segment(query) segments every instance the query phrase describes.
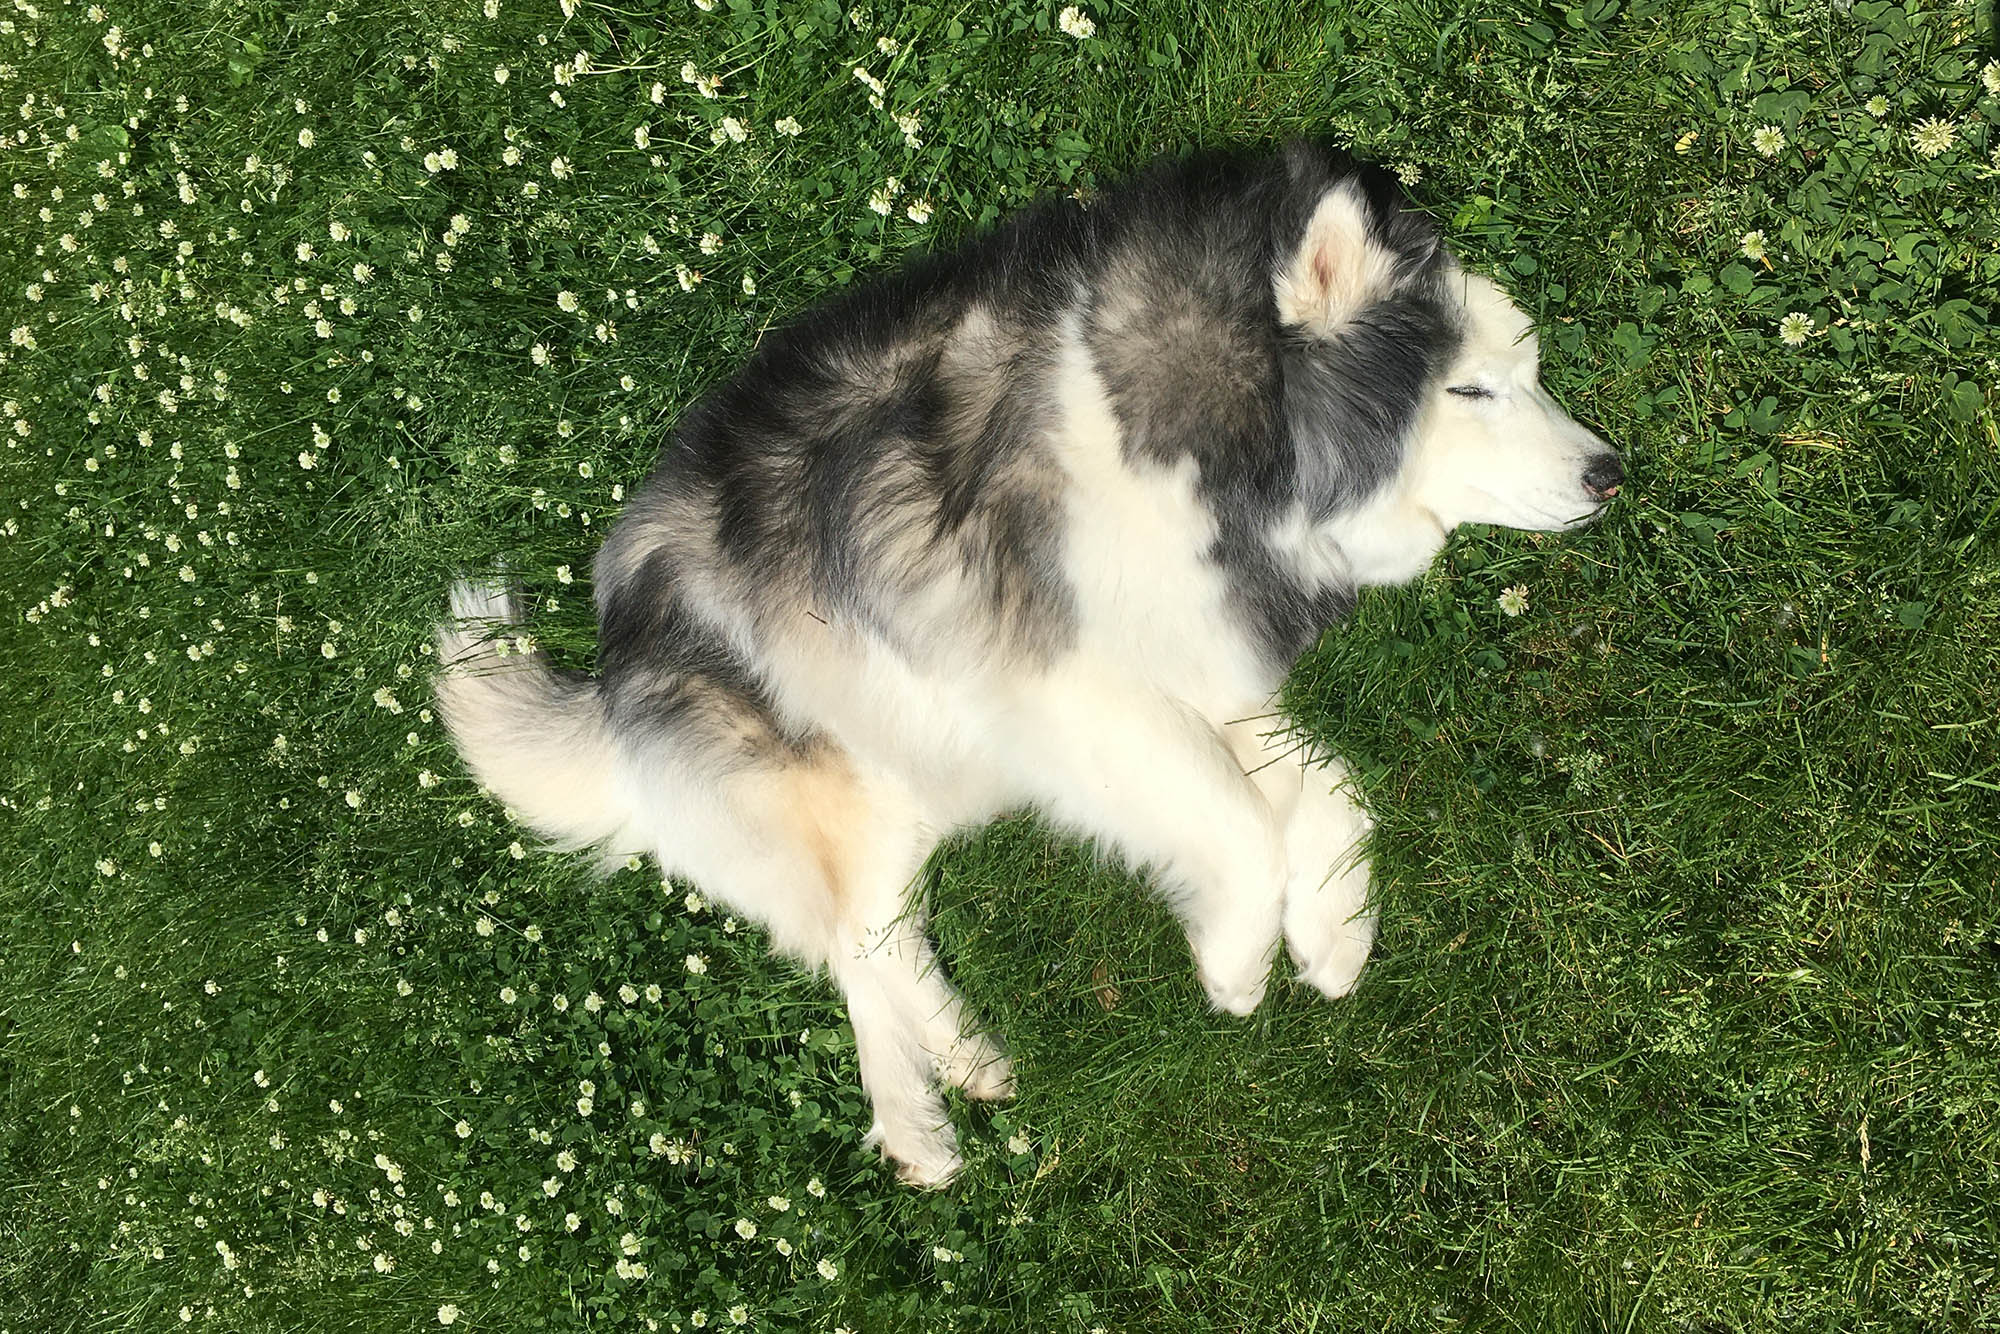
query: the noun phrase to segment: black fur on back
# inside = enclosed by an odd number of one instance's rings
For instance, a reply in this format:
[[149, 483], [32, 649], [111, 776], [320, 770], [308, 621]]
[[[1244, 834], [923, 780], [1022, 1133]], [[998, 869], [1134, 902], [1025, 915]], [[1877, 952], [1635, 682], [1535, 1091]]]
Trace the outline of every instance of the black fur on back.
[[[598, 558], [604, 684], [614, 713], [633, 723], [667, 727], [708, 715], [767, 720], [756, 746], [809, 744], [783, 725], [735, 638], [800, 614], [857, 627], [916, 652], [929, 628], [902, 614], [928, 581], [950, 577], [973, 590], [984, 614], [964, 632], [1029, 665], [1059, 657], [1074, 637], [1074, 607], [1062, 574], [1064, 476], [1046, 439], [1056, 420], [1052, 386], [1065, 326], [1079, 331], [1111, 400], [1131, 467], [1192, 465], [1218, 530], [1211, 555], [1234, 586], [1245, 623], [1275, 663], [1286, 664], [1353, 601], [1352, 588], [1307, 586], [1269, 546], [1270, 525], [1293, 505], [1321, 520], [1363, 501], [1395, 473], [1426, 386], [1449, 358], [1459, 336], [1440, 282], [1446, 258], [1429, 221], [1405, 205], [1392, 177], [1334, 151], [1297, 141], [1277, 155], [1207, 154], [1156, 164], [1087, 206], [1063, 198], [1038, 204], [955, 252], [928, 257], [831, 299], [763, 342], [747, 366], [689, 410]], [[1325, 191], [1350, 179], [1363, 190], [1372, 240], [1396, 255], [1397, 287], [1328, 338], [1280, 325], [1271, 278], [1296, 250]], [[684, 590], [692, 583], [732, 604], [731, 616], [703, 616]]]

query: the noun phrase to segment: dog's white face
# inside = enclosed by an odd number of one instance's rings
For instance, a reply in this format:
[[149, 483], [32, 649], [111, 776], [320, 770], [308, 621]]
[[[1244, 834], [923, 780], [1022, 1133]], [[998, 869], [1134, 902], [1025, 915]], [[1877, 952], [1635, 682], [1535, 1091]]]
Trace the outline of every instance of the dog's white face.
[[1562, 410], [1539, 382], [1539, 344], [1529, 321], [1498, 286], [1482, 276], [1456, 271], [1447, 280], [1464, 307], [1464, 338], [1457, 355], [1426, 410], [1410, 464], [1410, 495], [1433, 513], [1446, 531], [1462, 523], [1485, 523], [1530, 530], [1555, 531], [1578, 527], [1596, 518], [1623, 481], [1622, 463], [1608, 445]]
[[[1394, 584], [1422, 574], [1458, 524], [1482, 523], [1549, 532], [1577, 527], [1597, 517], [1625, 479], [1621, 462], [1607, 444], [1563, 411], [1538, 382], [1539, 346], [1530, 322], [1497, 285], [1445, 258], [1444, 284], [1461, 337], [1445, 373], [1431, 378], [1397, 476], [1358, 505], [1341, 511], [1320, 532], [1339, 549], [1327, 568], [1358, 584]], [[1273, 278], [1280, 322], [1337, 344], [1376, 303], [1394, 303], [1405, 280], [1396, 256], [1373, 235], [1360, 189], [1349, 182], [1326, 192], [1289, 261]], [[1295, 556], [1306, 569], [1322, 568], [1313, 541], [1298, 543]], [[1339, 451], [1340, 442], [1307, 440], [1304, 445]]]

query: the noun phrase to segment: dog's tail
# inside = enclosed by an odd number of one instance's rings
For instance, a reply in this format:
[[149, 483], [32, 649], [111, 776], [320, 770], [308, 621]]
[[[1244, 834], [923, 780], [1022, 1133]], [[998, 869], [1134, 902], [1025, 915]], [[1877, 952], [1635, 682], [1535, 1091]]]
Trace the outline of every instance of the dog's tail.
[[616, 755], [597, 682], [584, 673], [555, 670], [528, 641], [495, 638], [499, 627], [519, 622], [518, 602], [500, 581], [463, 579], [451, 587], [451, 618], [437, 627], [439, 668], [434, 687], [441, 715], [469, 769], [523, 822], [566, 848], [599, 847], [608, 865], [632, 850], [625, 832], [633, 816], [619, 783]]

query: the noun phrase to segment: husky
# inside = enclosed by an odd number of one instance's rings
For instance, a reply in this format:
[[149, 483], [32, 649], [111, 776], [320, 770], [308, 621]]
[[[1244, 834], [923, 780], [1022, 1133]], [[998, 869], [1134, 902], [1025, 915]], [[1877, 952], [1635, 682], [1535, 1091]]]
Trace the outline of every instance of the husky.
[[1532, 325], [1495, 283], [1462, 268], [1385, 172], [1303, 140], [1274, 153], [1204, 155], [1160, 163], [1089, 202], [1049, 200], [966, 245], [843, 293], [762, 342], [744, 369], [689, 408], [595, 558], [600, 645], [595, 675], [552, 668], [540, 652], [502, 653], [494, 631], [520, 621], [516, 599], [496, 578], [459, 580], [438, 634], [440, 711], [470, 771], [527, 825], [564, 847], [597, 849], [606, 868], [637, 852], [768, 930], [774, 949], [828, 973], [844, 995], [874, 1121], [867, 1136], [913, 1185], [942, 1185], [962, 1164], [939, 1084], [981, 1100], [1013, 1095], [1011, 1062], [937, 966], [916, 884], [940, 839], [1025, 807], [1144, 871], [1184, 924], [1200, 983], [1217, 1009], [1244, 1016], [1260, 1005], [1281, 941], [1302, 984], [1332, 999], [1354, 988], [1376, 932], [1363, 842], [1371, 826], [1337, 759], [1320, 759], [1270, 721], [1287, 668], [1367, 588], [1417, 577], [1462, 523], [1567, 531], [1597, 518], [1624, 479], [1620, 458], [1541, 388]]

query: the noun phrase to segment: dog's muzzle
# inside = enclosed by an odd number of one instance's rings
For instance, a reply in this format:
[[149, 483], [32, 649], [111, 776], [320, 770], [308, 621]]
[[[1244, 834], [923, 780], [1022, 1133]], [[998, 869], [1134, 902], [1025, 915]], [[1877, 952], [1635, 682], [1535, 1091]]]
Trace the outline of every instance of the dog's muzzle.
[[1618, 455], [1607, 453], [1591, 459], [1582, 476], [1582, 483], [1587, 492], [1600, 501], [1609, 500], [1617, 494], [1624, 480], [1625, 472]]

